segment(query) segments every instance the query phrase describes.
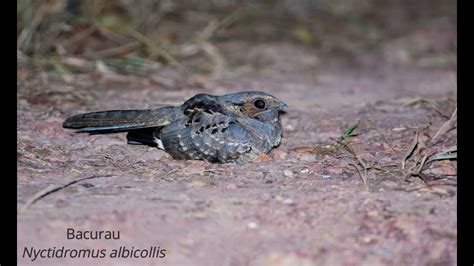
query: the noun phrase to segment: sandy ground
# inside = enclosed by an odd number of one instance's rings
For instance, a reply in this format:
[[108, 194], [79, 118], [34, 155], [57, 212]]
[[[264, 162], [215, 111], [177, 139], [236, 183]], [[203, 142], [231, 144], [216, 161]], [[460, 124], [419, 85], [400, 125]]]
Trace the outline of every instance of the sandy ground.
[[[401, 161], [419, 129], [430, 125], [421, 138], [431, 138], [452, 114], [456, 97], [456, 70], [443, 68], [396, 67], [388, 64], [360, 67], [335, 63], [326, 65], [297, 47], [284, 47], [285, 51], [295, 51], [293, 60], [261, 67], [261, 71], [248, 71], [223, 77], [195, 76], [183, 83], [177, 78], [172, 88], [135, 80], [123, 81], [113, 77], [88, 75], [74, 77], [72, 82], [34, 80], [27, 69], [18, 68], [18, 261], [22, 265], [224, 265], [456, 265], [456, 161], [434, 161], [425, 171], [429, 185], [401, 169]], [[164, 152], [150, 147], [126, 145], [125, 134], [94, 135], [76, 134], [60, 126], [67, 116], [87, 111], [156, 107], [180, 102], [199, 92], [222, 94], [241, 90], [260, 90], [273, 94], [286, 102], [291, 107], [282, 117], [284, 132], [282, 144], [268, 155], [246, 165], [214, 164], [198, 161], [176, 161]], [[33, 262], [25, 255], [25, 248], [63, 248], [68, 249], [106, 249], [106, 258], [85, 260], [40, 258]], [[78, 230], [120, 230], [120, 240], [66, 240], [66, 228]], [[164, 258], [108, 258], [110, 252], [120, 247], [147, 249], [154, 246], [166, 249]], [[359, 173], [356, 167], [361, 168], [356, 157], [342, 147], [335, 149], [328, 148], [354, 122], [359, 122], [356, 135], [348, 140], [352, 149], [370, 169]], [[456, 129], [443, 135], [432, 150], [439, 151], [456, 144]], [[407, 161], [408, 169], [419, 156], [416, 152]], [[38, 194], [52, 190], [48, 195], [31, 202]], [[361, 174], [367, 177], [367, 188], [362, 185]], [[169, 74], [169, 80], [175, 81], [175, 76]]]

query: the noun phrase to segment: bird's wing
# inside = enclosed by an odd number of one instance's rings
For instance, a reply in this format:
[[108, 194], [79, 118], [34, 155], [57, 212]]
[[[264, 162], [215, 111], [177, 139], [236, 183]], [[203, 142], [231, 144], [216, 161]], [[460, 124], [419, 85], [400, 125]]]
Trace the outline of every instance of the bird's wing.
[[241, 155], [250, 151], [251, 147], [252, 133], [240, 125], [237, 118], [234, 114], [227, 112], [224, 107], [220, 105], [215, 101], [211, 101], [204, 105], [199, 105], [198, 102], [194, 103], [194, 108], [188, 107], [187, 118], [167, 126], [160, 131], [160, 138], [163, 142], [164, 148], [176, 158], [183, 159], [203, 159], [215, 162], [225, 162], [235, 160]]
[[80, 132], [99, 133], [128, 131], [136, 129], [165, 126], [169, 124], [183, 116], [182, 111], [177, 107], [164, 107], [153, 110], [117, 110], [80, 114], [67, 118], [63, 124], [63, 127], [68, 128], [76, 129]]

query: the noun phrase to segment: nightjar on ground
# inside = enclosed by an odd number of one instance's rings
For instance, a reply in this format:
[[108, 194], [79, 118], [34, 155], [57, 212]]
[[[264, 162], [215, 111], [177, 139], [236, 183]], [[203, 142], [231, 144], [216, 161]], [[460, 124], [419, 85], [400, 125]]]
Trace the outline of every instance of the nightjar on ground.
[[155, 146], [166, 151], [175, 159], [194, 160], [205, 160], [217, 163], [225, 163], [229, 162], [244, 163], [251, 161], [260, 155], [268, 153], [272, 148], [280, 144], [282, 133], [282, 127], [278, 115], [285, 110], [287, 105], [272, 95], [257, 91], [248, 92], [240, 92], [218, 96], [207, 94], [198, 94], [186, 101], [179, 107], [165, 107], [148, 110], [114, 110], [81, 114], [67, 118], [62, 126], [66, 128], [78, 129], [78, 132], [87, 132], [92, 134], [120, 132], [128, 132], [127, 139], [129, 144], [142, 144]]

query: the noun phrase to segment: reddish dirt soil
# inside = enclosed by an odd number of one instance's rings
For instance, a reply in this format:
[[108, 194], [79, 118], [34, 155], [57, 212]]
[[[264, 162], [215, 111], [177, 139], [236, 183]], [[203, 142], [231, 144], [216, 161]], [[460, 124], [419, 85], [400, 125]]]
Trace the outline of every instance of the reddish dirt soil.
[[[277, 59], [259, 70], [217, 77], [198, 75], [185, 82], [170, 74], [169, 80], [176, 81], [174, 89], [137, 80], [121, 81], [109, 76], [79, 75], [70, 82], [30, 78], [30, 70], [18, 68], [18, 259], [20, 264], [32, 264], [31, 259], [21, 257], [25, 247], [46, 248], [51, 247], [113, 249], [122, 246], [141, 248], [156, 246], [166, 250], [166, 257], [161, 259], [93, 259], [80, 262], [76, 259], [38, 259], [34, 264], [83, 265], [88, 263], [110, 265], [456, 265], [456, 161], [434, 161], [424, 172], [429, 177], [428, 184], [401, 169], [401, 161], [419, 129], [431, 125], [420, 139], [432, 137], [453, 112], [456, 99], [456, 69], [397, 66], [383, 63], [356, 67], [339, 63], [326, 64], [313, 58], [311, 53], [292, 45], [274, 48], [293, 53], [292, 61]], [[93, 135], [77, 134], [60, 126], [67, 116], [83, 112], [112, 109], [149, 108], [180, 102], [199, 92], [222, 94], [241, 90], [263, 90], [285, 101], [291, 107], [282, 117], [284, 132], [282, 144], [268, 155], [246, 165], [216, 164], [199, 161], [176, 161], [164, 152], [151, 147], [126, 145], [125, 134]], [[335, 149], [327, 148], [351, 125], [358, 121], [357, 135], [348, 140], [355, 153], [368, 165], [367, 188], [362, 185], [356, 158], [342, 147]], [[66, 240], [66, 228], [81, 230], [120, 230], [121, 240]], [[443, 135], [433, 149], [437, 151], [456, 145], [456, 129]], [[66, 185], [75, 180], [79, 181], [51, 193], [24, 207], [38, 192]], [[416, 153], [407, 160], [407, 168], [418, 158]], [[436, 102], [436, 109], [427, 102]]]

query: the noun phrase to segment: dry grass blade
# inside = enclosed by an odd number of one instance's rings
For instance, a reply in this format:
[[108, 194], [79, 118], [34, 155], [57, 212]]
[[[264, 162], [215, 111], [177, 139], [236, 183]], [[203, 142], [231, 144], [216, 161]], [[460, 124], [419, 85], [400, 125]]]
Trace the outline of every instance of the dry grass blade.
[[62, 57], [64, 58], [60, 58], [60, 63], [67, 66], [77, 70], [86, 71], [91, 71], [95, 70], [96, 64], [92, 61], [88, 61], [80, 58], [74, 57]]
[[365, 170], [363, 175], [362, 172], [356, 164], [350, 163], [349, 164], [351, 165], [356, 169], [361, 179], [363, 185], [365, 189], [369, 189], [367, 182], [367, 167]]
[[211, 39], [213, 38], [213, 37], [219, 29], [222, 29], [228, 26], [238, 20], [241, 14], [241, 9], [236, 9], [236, 10], [226, 16], [221, 20], [217, 21], [219, 20], [214, 19], [209, 21], [208, 25], [198, 34], [197, 39], [200, 41], [207, 42]]
[[412, 172], [411, 171], [411, 175], [416, 176], [420, 176], [420, 174], [423, 170], [425, 165], [427, 165], [426, 163], [429, 156], [430, 155], [425, 155], [422, 159], [416, 171]]
[[30, 198], [20, 210], [19, 213], [22, 213], [28, 209], [28, 208], [39, 200], [53, 193], [63, 189], [77, 183], [82, 181], [91, 179], [105, 177], [109, 177], [113, 175], [95, 175], [88, 177], [79, 179], [71, 181], [63, 185], [57, 186], [51, 185], [42, 190], [38, 192], [31, 198]]
[[221, 29], [227, 27], [238, 19], [240, 11], [240, 9], [236, 10], [219, 21], [215, 19], [210, 20], [206, 27], [202, 31], [198, 33], [196, 39], [197, 45], [191, 45], [197, 48], [197, 50], [201, 50], [208, 55], [211, 60], [213, 64], [214, 68], [212, 72], [214, 76], [221, 76], [224, 71], [226, 67], [226, 61], [224, 57], [216, 46], [211, 43], [210, 41], [220, 28]]
[[62, 45], [68, 50], [73, 50], [79, 45], [80, 41], [88, 37], [94, 33], [97, 29], [95, 25], [89, 27], [88, 28], [75, 34], [70, 38], [68, 40], [64, 41]]
[[341, 143], [345, 149], [351, 153], [356, 159], [359, 164], [363, 167], [366, 172], [368, 168], [369, 168], [362, 158], [348, 145], [344, 143]]
[[[368, 171], [369, 168], [365, 162], [357, 153], [352, 147], [351, 148], [347, 142], [346, 144], [346, 140], [352, 137], [359, 135], [360, 134], [354, 132], [357, 127], [358, 127], [359, 123], [360, 122], [356, 122], [346, 129], [341, 135], [338, 139], [330, 138], [334, 141], [339, 145], [343, 147], [347, 151], [354, 157], [357, 164], [353, 163], [348, 163], [355, 167], [360, 177], [365, 188], [368, 189], [367, 179]], [[356, 165], [358, 164], [363, 167], [363, 174], [361, 170], [361, 169]]]
[[17, 40], [17, 49], [23, 50], [22, 49], [28, 48], [33, 35], [43, 19], [46, 11], [46, 5], [42, 4], [41, 4], [38, 9], [37, 9], [33, 18], [27, 27], [24, 28], [20, 34]]
[[[134, 39], [147, 47], [152, 57], [153, 56], [159, 56], [163, 58], [170, 64], [176, 67], [176, 68], [186, 74], [186, 68], [176, 60], [171, 54], [155, 43], [155, 42], [145, 35], [133, 29], [129, 28], [122, 29], [118, 28], [111, 29], [103, 26], [97, 26], [99, 31], [103, 33], [107, 33], [110, 34], [112, 30], [119, 34], [130, 37]], [[130, 49], [126, 43], [125, 46], [128, 49]], [[127, 44], [131, 46], [131, 43]]]
[[450, 119], [443, 124], [432, 139], [432, 143], [435, 143], [438, 138], [442, 135], [446, 133], [453, 128], [454, 128], [457, 122], [457, 107], [456, 107], [451, 116]]
[[141, 43], [134, 41], [136, 42], [131, 42], [121, 46], [102, 50], [101, 51], [93, 52], [87, 55], [86, 56], [93, 60], [100, 59], [106, 57], [110, 57], [126, 53], [134, 50], [139, 47], [140, 47]]
[[217, 47], [212, 44], [208, 42], [202, 42], [200, 45], [201, 49], [209, 56], [213, 63], [214, 67], [213, 71], [211, 72], [216, 76], [221, 76], [226, 67], [226, 62], [224, 58]]
[[[359, 156], [355, 150], [346, 143], [343, 143], [345, 142], [339, 140], [335, 140], [338, 144], [342, 145], [355, 159], [359, 165], [363, 167], [364, 173], [363, 175], [362, 172], [356, 165], [357, 164], [349, 163], [349, 164], [353, 165], [357, 170], [365, 188], [368, 189], [367, 179], [368, 171], [369, 168], [363, 159]], [[352, 132], [355, 127], [350, 131]]]
[[429, 181], [429, 180], [428, 176], [421, 172], [420, 172], [415, 175], [412, 176], [416, 176], [420, 178], [424, 183], [428, 189], [433, 190], [432, 184]]
[[19, 50], [17, 50], [17, 66], [19, 67], [24, 66], [28, 66], [30, 62], [30, 58], [24, 54], [24, 53]]
[[416, 133], [414, 138], [410, 146], [406, 152], [405, 153], [402, 159], [401, 166], [402, 169], [405, 169], [405, 166], [406, 162], [411, 155], [412, 155], [416, 148], [418, 144], [418, 140], [420, 132], [428, 127], [424, 127], [426, 128], [419, 129]]
[[440, 152], [431, 156], [430, 157], [426, 163], [427, 164], [431, 163], [432, 161], [445, 160], [456, 160], [457, 158], [457, 146], [455, 146]]
[[162, 57], [169, 63], [179, 69], [180, 71], [185, 72], [185, 70], [184, 66], [177, 61], [173, 56], [163, 49], [157, 45], [150, 39], [148, 37], [137, 31], [131, 29], [126, 31], [127, 34], [147, 46], [150, 50], [152, 55], [158, 55]]
[[[425, 174], [423, 172], [431, 162], [438, 160], [450, 160], [457, 159], [457, 149], [456, 145], [441, 152], [435, 153], [433, 152], [429, 153], [425, 143], [425, 146], [419, 149], [421, 150], [417, 155], [418, 158], [415, 158], [415, 163], [407, 172], [408, 175], [418, 177], [423, 180], [428, 187], [431, 185], [428, 183], [429, 177]], [[436, 144], [439, 137], [446, 133], [450, 130], [455, 127], [456, 122], [457, 118], [457, 107], [453, 112], [449, 120], [444, 123], [437, 132], [434, 137], [428, 140], [428, 148], [432, 147]], [[407, 160], [414, 152], [419, 145], [423, 145], [419, 143], [420, 132], [421, 132], [429, 127], [425, 127], [417, 131], [417, 132], [413, 141], [402, 160], [402, 169], [405, 169], [405, 163]], [[424, 153], [423, 157], [419, 158]]]

